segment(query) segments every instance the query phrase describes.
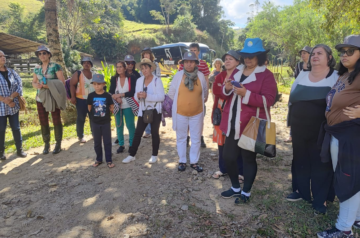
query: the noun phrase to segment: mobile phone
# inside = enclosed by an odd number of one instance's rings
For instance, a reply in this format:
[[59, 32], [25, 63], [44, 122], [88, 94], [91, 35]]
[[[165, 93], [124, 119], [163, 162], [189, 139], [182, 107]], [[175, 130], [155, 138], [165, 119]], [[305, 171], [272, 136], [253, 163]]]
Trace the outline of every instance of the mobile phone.
[[235, 81], [231, 81], [231, 84], [236, 87], [239, 88], [241, 88], [241, 86], [239, 82]]

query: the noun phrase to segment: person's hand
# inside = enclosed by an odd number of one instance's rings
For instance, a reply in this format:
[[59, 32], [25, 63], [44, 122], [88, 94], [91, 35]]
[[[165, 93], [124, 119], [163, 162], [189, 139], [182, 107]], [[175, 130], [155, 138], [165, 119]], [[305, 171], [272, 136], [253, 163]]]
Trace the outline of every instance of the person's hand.
[[16, 104], [15, 103], [15, 102], [12, 102], [8, 104], [9, 106], [13, 108], [13, 106], [14, 108]]
[[3, 101], [4, 103], [10, 105], [11, 102], [14, 102], [9, 98], [11, 97], [5, 97]]
[[121, 97], [118, 97], [115, 99], [119, 104], [122, 103], [122, 101]]
[[145, 100], [147, 96], [147, 93], [146, 92], [142, 92], [142, 95]]
[[49, 88], [48, 85], [42, 84], [42, 88], [44, 88], [48, 89]]
[[352, 119], [359, 118], [360, 118], [360, 105], [356, 105], [358, 106], [350, 107], [346, 107], [343, 111], [346, 116], [350, 116], [348, 117]]
[[43, 84], [37, 83], [35, 83], [35, 87], [38, 89], [41, 89], [43, 86]]
[[228, 92], [232, 90], [233, 88], [233, 84], [232, 86], [231, 81], [232, 80], [229, 79], [225, 80], [225, 90]]
[[117, 99], [116, 94], [113, 94], [112, 97], [115, 101]]
[[141, 92], [138, 92], [137, 95], [138, 99], [141, 99]]
[[70, 102], [74, 105], [76, 105], [76, 98], [74, 97], [73, 96], [70, 100]]
[[242, 88], [239, 88], [234, 86], [233, 89], [234, 87], [234, 93], [240, 96], [244, 97], [246, 93], [247, 89], [241, 84], [240, 83], [241, 87]]

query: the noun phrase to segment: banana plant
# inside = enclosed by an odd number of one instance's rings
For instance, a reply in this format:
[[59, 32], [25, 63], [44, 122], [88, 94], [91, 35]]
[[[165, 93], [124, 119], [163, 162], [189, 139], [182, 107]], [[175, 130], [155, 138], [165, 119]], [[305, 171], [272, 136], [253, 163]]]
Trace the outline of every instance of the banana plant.
[[101, 61], [102, 67], [102, 69], [98, 70], [98, 73], [104, 75], [104, 79], [106, 83], [106, 91], [109, 91], [110, 87], [110, 83], [111, 77], [115, 75], [116, 73], [116, 69], [114, 65], [112, 64], [108, 65], [106, 61], [104, 65], [104, 63], [105, 62]]

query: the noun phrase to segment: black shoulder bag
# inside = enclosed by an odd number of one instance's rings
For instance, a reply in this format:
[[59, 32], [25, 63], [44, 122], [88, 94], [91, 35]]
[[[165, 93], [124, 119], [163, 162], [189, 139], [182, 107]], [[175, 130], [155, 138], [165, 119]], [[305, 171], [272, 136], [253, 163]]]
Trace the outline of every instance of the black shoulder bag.
[[220, 110], [217, 106], [215, 109], [213, 113], [212, 120], [213, 118], [213, 125], [217, 126], [220, 125], [221, 121], [222, 113], [224, 106], [226, 102], [224, 99], [222, 106]]
[[[152, 108], [149, 106], [147, 106], [151, 108], [149, 109], [148, 110], [146, 106], [145, 108], [145, 98], [143, 101], [145, 111], [144, 109], [143, 114], [143, 119], [144, 123], [149, 124], [151, 124], [153, 122], [154, 114], [153, 116], [154, 110], [155, 106], [156, 108], [157, 102], [155, 103], [154, 108]], [[147, 92], [147, 87], [144, 87], [145, 79], [144, 77], [143, 90], [145, 92]]]

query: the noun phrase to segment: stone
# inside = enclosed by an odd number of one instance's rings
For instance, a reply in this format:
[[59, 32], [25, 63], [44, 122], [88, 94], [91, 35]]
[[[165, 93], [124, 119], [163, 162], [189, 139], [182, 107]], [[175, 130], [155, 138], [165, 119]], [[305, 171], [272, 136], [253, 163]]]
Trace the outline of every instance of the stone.
[[220, 177], [219, 179], [220, 181], [224, 181], [226, 179], [224, 177]]
[[55, 183], [49, 183], [48, 186], [53, 187], [58, 185]]
[[192, 175], [197, 175], [199, 173], [195, 170], [193, 170], [192, 173]]
[[181, 208], [181, 210], [186, 211], [188, 210], [188, 206], [187, 205], [183, 205]]

